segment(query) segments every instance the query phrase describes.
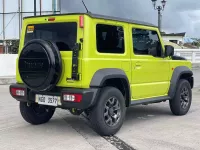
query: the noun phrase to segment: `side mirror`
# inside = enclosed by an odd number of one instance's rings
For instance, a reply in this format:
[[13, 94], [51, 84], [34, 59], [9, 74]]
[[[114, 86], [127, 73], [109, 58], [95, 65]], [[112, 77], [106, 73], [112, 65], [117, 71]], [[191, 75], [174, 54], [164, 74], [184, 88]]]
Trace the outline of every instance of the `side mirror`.
[[157, 55], [157, 49], [155, 48], [149, 48], [149, 54], [153, 56], [154, 57], [158, 56]]
[[166, 57], [171, 56], [175, 55], [174, 54], [174, 47], [169, 45], [165, 45], [165, 55]]

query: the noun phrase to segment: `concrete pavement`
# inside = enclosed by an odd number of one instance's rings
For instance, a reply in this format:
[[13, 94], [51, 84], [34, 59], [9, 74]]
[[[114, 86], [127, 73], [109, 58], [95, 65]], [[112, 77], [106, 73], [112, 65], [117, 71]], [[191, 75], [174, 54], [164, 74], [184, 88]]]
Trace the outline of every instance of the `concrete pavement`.
[[[30, 125], [23, 120], [19, 112], [18, 102], [11, 97], [8, 92], [8, 86], [4, 85], [0, 87], [0, 101], [1, 99], [0, 107], [0, 150], [40, 150], [42, 149], [55, 150], [113, 150], [117, 149], [112, 143], [112, 142], [103, 137], [101, 137], [92, 130], [88, 121], [82, 117], [73, 116], [64, 110], [58, 109], [50, 122], [46, 124], [38, 126], [34, 126]], [[196, 88], [193, 92], [193, 103], [190, 111], [186, 116], [178, 117], [172, 115], [169, 108], [168, 102], [164, 103], [133, 107], [128, 109], [125, 121], [123, 126], [116, 136], [128, 144], [134, 149], [140, 150], [159, 149], [166, 150], [170, 149], [175, 150], [196, 150], [200, 149], [200, 116], [199, 118], [200, 110], [200, 100], [199, 102], [200, 93]], [[120, 149], [119, 145], [118, 149]]]
[[193, 95], [193, 100], [191, 108], [188, 114], [185, 116], [177, 117], [179, 116], [173, 116], [169, 108], [168, 102], [164, 103], [157, 104], [153, 104], [148, 106], [139, 106], [130, 108], [127, 113], [126, 120], [121, 130], [117, 135], [120, 138], [124, 140], [129, 144], [136, 149], [141, 150], [200, 150], [200, 117], [199, 118], [200, 111], [200, 100], [199, 102], [200, 94], [198, 90], [194, 90]]
[[117, 149], [113, 145], [109, 143], [102, 137], [100, 137], [93, 131], [90, 128], [83, 119], [83, 118], [70, 115], [67, 111], [58, 110], [50, 122], [46, 124], [38, 126], [34, 126], [30, 125], [23, 120], [21, 116], [19, 111], [18, 102], [13, 99], [8, 93], [8, 86], [0, 86], [0, 97], [1, 101], [0, 106], [0, 149], [3, 150], [42, 150], [40, 149], [47, 150], [45, 149], [52, 150], [93, 150], [97, 149], [101, 150], [108, 149], [114, 150]]
[[197, 69], [193, 69], [194, 77], [194, 87], [200, 87], [200, 69], [196, 68]]
[[[200, 71], [197, 67], [194, 68], [195, 88], [193, 91], [193, 101], [190, 112], [186, 116], [178, 117], [172, 115], [169, 108], [168, 102], [146, 106], [142, 106], [132, 107], [128, 109], [125, 121], [120, 131], [116, 135], [116, 137], [101, 137], [92, 130], [88, 121], [83, 117], [72, 116], [68, 111], [58, 109], [50, 122], [46, 124], [38, 126], [34, 126], [30, 125], [23, 120], [20, 114], [19, 109], [18, 102], [11, 97], [8, 92], [8, 85], [0, 85], [0, 101], [1, 99], [0, 108], [0, 150], [39, 150], [43, 149], [54, 150], [104, 150], [109, 150], [122, 149], [123, 145], [121, 142], [124, 142], [133, 149], [142, 150], [150, 150], [148, 149], [159, 150], [172, 150], [200, 150], [200, 116], [199, 118], [200, 111], [200, 92], [198, 89], [200, 86]], [[3, 84], [7, 84], [7, 80], [3, 79]], [[125, 150], [127, 150], [131, 148], [123, 148]], [[114, 142], [113, 138], [118, 140]], [[15, 80], [11, 78], [12, 82]]]

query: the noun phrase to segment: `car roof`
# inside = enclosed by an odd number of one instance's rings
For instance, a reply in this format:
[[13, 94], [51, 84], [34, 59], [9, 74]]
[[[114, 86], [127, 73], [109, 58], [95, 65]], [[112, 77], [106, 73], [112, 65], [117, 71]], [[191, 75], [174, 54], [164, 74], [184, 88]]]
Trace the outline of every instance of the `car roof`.
[[90, 13], [68, 13], [58, 14], [46, 15], [36, 16], [32, 16], [24, 17], [24, 19], [29, 18], [41, 17], [50, 16], [56, 16], [71, 15], [79, 15], [84, 14], [89, 16], [93, 18], [102, 19], [117, 21], [129, 23], [141, 25], [154, 27], [158, 27], [156, 25], [146, 22], [136, 20], [128, 19], [117, 17], [105, 15], [98, 14], [94, 14], [89, 12]]

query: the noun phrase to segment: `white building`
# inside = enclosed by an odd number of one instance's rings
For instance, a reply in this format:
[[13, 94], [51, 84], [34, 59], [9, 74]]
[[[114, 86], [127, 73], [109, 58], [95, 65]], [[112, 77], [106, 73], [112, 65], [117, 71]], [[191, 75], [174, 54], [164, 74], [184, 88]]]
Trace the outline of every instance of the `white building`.
[[169, 33], [171, 34], [162, 33], [162, 36], [163, 40], [171, 42], [178, 44], [180, 44], [180, 45], [184, 43], [184, 38], [186, 35], [185, 31], [184, 33]]

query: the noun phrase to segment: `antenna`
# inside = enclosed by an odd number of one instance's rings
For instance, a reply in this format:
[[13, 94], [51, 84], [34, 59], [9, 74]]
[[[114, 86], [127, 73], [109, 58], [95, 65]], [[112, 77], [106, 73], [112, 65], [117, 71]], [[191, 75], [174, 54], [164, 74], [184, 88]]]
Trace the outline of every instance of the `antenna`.
[[84, 2], [83, 0], [82, 1], [82, 2], [87, 12], [87, 13], [91, 13], [87, 8], [87, 7]]

